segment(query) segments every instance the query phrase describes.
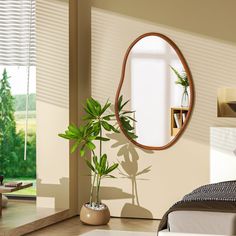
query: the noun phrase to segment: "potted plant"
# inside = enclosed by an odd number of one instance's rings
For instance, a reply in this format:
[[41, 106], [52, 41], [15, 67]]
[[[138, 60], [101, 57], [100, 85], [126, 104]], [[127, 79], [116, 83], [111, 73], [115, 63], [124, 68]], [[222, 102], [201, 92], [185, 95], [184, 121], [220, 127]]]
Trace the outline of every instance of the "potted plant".
[[188, 107], [189, 105], [189, 96], [188, 91], [189, 83], [186, 72], [184, 71], [181, 73], [178, 72], [174, 67], [170, 66], [172, 70], [175, 74], [177, 77], [177, 81], [175, 81], [175, 83], [181, 85], [183, 88], [183, 92], [181, 100], [181, 107]]
[[[91, 225], [97, 225], [108, 224], [110, 217], [110, 213], [108, 207], [100, 201], [100, 188], [102, 179], [106, 177], [111, 178], [116, 178], [111, 173], [118, 167], [118, 163], [109, 164], [107, 154], [103, 153], [102, 147], [104, 142], [111, 140], [103, 135], [106, 132], [112, 132], [119, 133], [117, 126], [114, 122], [114, 118], [115, 114], [108, 109], [112, 106], [108, 100], [103, 107], [99, 102], [92, 98], [87, 98], [84, 108], [86, 115], [83, 117], [84, 123], [78, 126], [71, 123], [65, 133], [59, 134], [60, 137], [74, 141], [71, 150], [72, 153], [79, 149], [80, 156], [83, 158], [92, 173], [92, 181], [90, 193], [89, 202], [83, 205], [80, 212], [80, 218], [82, 222]], [[92, 155], [91, 160], [85, 157], [85, 152], [91, 152]], [[128, 102], [119, 105], [123, 108]], [[95, 140], [98, 140], [98, 149], [95, 144]], [[129, 120], [126, 116], [126, 124]], [[125, 111], [126, 115], [130, 111]], [[120, 113], [123, 113], [122, 108]], [[122, 98], [120, 102], [122, 103]]]

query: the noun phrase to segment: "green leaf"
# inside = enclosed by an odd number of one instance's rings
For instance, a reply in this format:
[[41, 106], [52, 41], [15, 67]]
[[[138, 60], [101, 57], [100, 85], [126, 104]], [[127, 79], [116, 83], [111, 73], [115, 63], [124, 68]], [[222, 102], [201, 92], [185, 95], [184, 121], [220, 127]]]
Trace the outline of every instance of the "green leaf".
[[90, 161], [86, 160], [85, 160], [88, 167], [94, 172], [95, 172], [95, 169], [92, 165]]
[[110, 121], [110, 117], [102, 117], [103, 120]]
[[100, 164], [101, 170], [105, 170], [107, 161], [107, 155], [105, 154], [103, 154], [100, 160]]
[[71, 153], [74, 153], [78, 147], [80, 143], [80, 140], [76, 141], [72, 146], [71, 149]]
[[93, 124], [93, 135], [96, 136], [100, 133], [101, 127], [101, 126], [100, 122], [97, 122]]
[[101, 126], [101, 125], [100, 121], [93, 123], [93, 129], [98, 130], [100, 130]]
[[126, 132], [129, 137], [133, 139], [137, 139], [138, 137], [135, 133], [127, 131]]
[[118, 131], [116, 128], [105, 121], [103, 121], [101, 122], [104, 129], [108, 131], [112, 131], [111, 130], [116, 133], [119, 133], [119, 129]]
[[123, 95], [121, 95], [118, 100], [118, 111], [121, 111], [121, 106], [123, 98]]
[[79, 129], [80, 133], [83, 134], [84, 132], [85, 127], [84, 126], [80, 126]]
[[93, 156], [93, 162], [95, 165], [96, 166], [98, 164], [97, 157], [98, 156]]
[[170, 66], [170, 67], [172, 70], [180, 80], [182, 79], [181, 75], [179, 73], [174, 67]]
[[111, 140], [109, 138], [101, 137], [97, 136], [99, 137], [96, 137], [96, 140], [107, 141]]
[[94, 117], [95, 117], [97, 116], [92, 113], [94, 112], [91, 112], [88, 108], [84, 106], [84, 110], [89, 114]]
[[99, 114], [96, 108], [91, 99], [87, 99], [86, 102], [86, 107], [90, 112], [93, 116], [98, 116]]
[[121, 112], [120, 115], [131, 114], [131, 113], [135, 113], [135, 111], [123, 111], [125, 112]]
[[104, 106], [101, 111], [101, 116], [111, 105], [111, 103], [109, 103], [108, 99], [106, 103]]
[[127, 100], [122, 106], [121, 104], [120, 110], [122, 110], [126, 105], [127, 104], [128, 104], [130, 100]]
[[130, 125], [130, 121], [126, 119], [123, 117], [121, 117], [121, 120], [120, 118], [123, 128], [128, 131], [131, 130], [135, 129]]
[[97, 140], [95, 139], [98, 137], [95, 136], [90, 136], [86, 139], [89, 141]]
[[125, 118], [133, 121], [133, 122], [137, 122], [135, 119], [129, 116], [125, 116]]
[[86, 145], [89, 149], [90, 150], [94, 150], [96, 147], [92, 142], [88, 141], [86, 144]]
[[182, 82], [180, 81], [175, 81], [175, 84], [179, 84], [182, 85]]
[[58, 134], [59, 137], [70, 140], [72, 138], [68, 135], [64, 134]]
[[99, 102], [98, 101], [91, 97], [90, 99], [89, 99], [92, 104], [96, 107], [100, 107], [101, 109], [101, 106]]
[[110, 117], [115, 117], [115, 114], [112, 114], [108, 115], [101, 118], [108, 121], [112, 118]]
[[170, 67], [177, 77], [179, 79], [174, 83], [178, 84], [183, 85], [181, 86], [188, 87], [189, 85], [189, 83], [186, 72], [184, 71], [182, 74], [182, 76], [174, 67], [170, 66]]
[[79, 130], [77, 126], [73, 124], [71, 124], [68, 126], [68, 130], [73, 133], [75, 134], [79, 134]]
[[85, 151], [82, 147], [80, 150], [80, 156], [83, 157], [85, 155]]
[[69, 130], [67, 130], [66, 129], [65, 134], [70, 136], [73, 137], [78, 137], [76, 136], [80, 135], [80, 133], [76, 134], [73, 132]]
[[81, 119], [86, 120], [92, 120], [97, 117], [90, 115], [92, 114], [88, 114], [82, 117], [84, 118]]
[[95, 109], [97, 113], [97, 114], [99, 117], [102, 113], [101, 112], [101, 107], [100, 103], [91, 97], [89, 100]]
[[114, 164], [110, 167], [107, 169], [105, 173], [108, 174], [116, 169], [119, 165], [120, 164], [116, 163]]
[[116, 133], [120, 133], [119, 130], [114, 127], [115, 126], [110, 125], [111, 130]]
[[101, 123], [104, 129], [108, 131], [111, 131], [111, 127], [107, 122], [103, 121]]

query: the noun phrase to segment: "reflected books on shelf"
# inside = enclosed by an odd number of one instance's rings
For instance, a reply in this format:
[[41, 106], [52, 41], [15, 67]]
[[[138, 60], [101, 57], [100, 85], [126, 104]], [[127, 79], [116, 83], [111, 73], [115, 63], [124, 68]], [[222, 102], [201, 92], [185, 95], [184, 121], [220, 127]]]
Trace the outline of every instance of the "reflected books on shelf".
[[187, 107], [172, 107], [171, 110], [171, 136], [174, 136], [178, 134], [178, 133], [186, 122], [187, 121], [188, 109]]
[[174, 117], [175, 123], [177, 128], [180, 128], [179, 118], [177, 113], [174, 113]]
[[183, 125], [186, 119], [186, 114], [184, 113], [182, 113], [182, 119]]

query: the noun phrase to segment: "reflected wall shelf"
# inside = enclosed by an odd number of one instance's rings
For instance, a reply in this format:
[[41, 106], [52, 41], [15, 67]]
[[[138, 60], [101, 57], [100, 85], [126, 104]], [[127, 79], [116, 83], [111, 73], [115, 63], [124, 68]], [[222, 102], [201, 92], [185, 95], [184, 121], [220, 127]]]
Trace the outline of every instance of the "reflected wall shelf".
[[236, 101], [231, 101], [227, 102], [227, 103], [231, 109], [235, 112], [236, 112]]
[[171, 136], [174, 136], [180, 131], [187, 116], [189, 109], [188, 107], [172, 107], [171, 110]]

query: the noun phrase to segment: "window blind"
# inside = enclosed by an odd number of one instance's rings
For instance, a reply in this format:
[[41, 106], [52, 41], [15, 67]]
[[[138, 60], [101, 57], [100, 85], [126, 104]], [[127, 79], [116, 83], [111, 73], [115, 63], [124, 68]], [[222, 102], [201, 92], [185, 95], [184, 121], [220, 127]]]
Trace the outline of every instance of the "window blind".
[[29, 94], [29, 90], [30, 66], [35, 66], [35, 4], [35, 0], [0, 0], [0, 65], [9, 66], [27, 66], [27, 74], [26, 95], [25, 118], [25, 135], [24, 156], [24, 160], [26, 160], [27, 154], [27, 148], [28, 126], [28, 114]]
[[26, 66], [35, 65], [35, 0], [0, 0], [0, 64], [12, 66], [16, 65], [21, 66]]

